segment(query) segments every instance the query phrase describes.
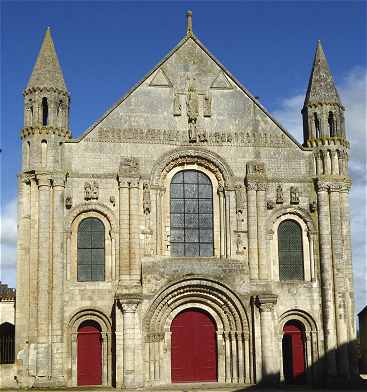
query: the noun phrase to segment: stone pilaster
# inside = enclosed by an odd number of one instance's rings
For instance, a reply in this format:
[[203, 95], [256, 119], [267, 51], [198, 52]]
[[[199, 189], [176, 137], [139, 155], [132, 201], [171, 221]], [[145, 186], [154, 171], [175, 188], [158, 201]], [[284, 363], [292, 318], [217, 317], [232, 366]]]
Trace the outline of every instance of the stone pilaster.
[[258, 240], [257, 242], [258, 232], [257, 215], [256, 196], [257, 184], [252, 182], [247, 182], [246, 186], [247, 190], [247, 206], [248, 210], [247, 214], [248, 218], [248, 257], [250, 273], [251, 280], [258, 279]]
[[329, 196], [328, 194], [329, 184], [319, 181], [316, 185], [317, 189], [318, 208], [319, 230], [320, 260], [321, 283], [322, 299], [323, 322], [325, 341], [325, 346], [326, 364], [327, 372], [329, 377], [335, 377], [337, 373], [336, 366], [336, 333], [334, 291], [333, 272], [331, 244], [331, 228], [330, 219]]
[[257, 202], [257, 228], [258, 250], [259, 274], [259, 280], [264, 280], [268, 279], [269, 267], [267, 263], [266, 250], [266, 231], [265, 222], [266, 218], [265, 203], [266, 190], [267, 186], [266, 183], [257, 183], [257, 192], [256, 196]]
[[49, 294], [49, 280], [50, 258], [50, 188], [51, 186], [48, 174], [37, 174], [39, 193], [39, 217], [38, 234], [39, 238], [38, 259], [38, 307], [37, 360], [37, 375], [43, 377], [47, 376], [49, 365], [49, 340], [50, 332], [49, 327], [50, 323]]
[[64, 292], [64, 201], [65, 177], [61, 175], [53, 177], [53, 212], [52, 257], [52, 342], [52, 376], [57, 384], [63, 382], [64, 375], [63, 368], [63, 322], [64, 308], [63, 304]]
[[274, 338], [273, 333], [274, 329], [273, 316], [273, 309], [277, 302], [277, 296], [273, 294], [261, 294], [256, 297], [255, 302], [256, 305], [259, 309], [260, 313], [261, 343], [262, 365], [262, 383], [271, 383], [275, 381], [275, 368], [274, 345]]

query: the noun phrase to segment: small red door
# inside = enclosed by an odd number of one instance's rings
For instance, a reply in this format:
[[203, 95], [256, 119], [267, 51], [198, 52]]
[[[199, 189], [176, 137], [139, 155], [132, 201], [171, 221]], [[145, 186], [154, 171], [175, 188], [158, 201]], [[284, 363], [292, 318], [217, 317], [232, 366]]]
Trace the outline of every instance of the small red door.
[[81, 325], [78, 330], [77, 345], [77, 381], [78, 385], [98, 385], [102, 384], [102, 345], [100, 329], [97, 323], [93, 322], [86, 322]]
[[205, 312], [195, 309], [190, 309], [183, 312], [176, 316], [171, 325], [171, 375], [173, 383], [184, 382], [190, 382], [217, 381], [217, 357], [216, 326], [214, 320]]
[[283, 347], [283, 365], [285, 381], [289, 383], [305, 383], [305, 360], [304, 337], [304, 333], [302, 328], [297, 322], [289, 322], [284, 326], [283, 331], [284, 332], [282, 345]]

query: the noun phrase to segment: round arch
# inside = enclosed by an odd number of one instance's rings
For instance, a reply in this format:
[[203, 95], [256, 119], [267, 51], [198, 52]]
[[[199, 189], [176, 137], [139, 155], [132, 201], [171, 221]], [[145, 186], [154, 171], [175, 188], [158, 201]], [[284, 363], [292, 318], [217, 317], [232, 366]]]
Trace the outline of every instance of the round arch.
[[[285, 325], [290, 322], [295, 322], [302, 325], [304, 329], [304, 335], [306, 375], [307, 383], [311, 383], [318, 378], [318, 370], [320, 354], [319, 331], [317, 324], [313, 316], [307, 312], [299, 309], [290, 309], [282, 314], [279, 318], [277, 331], [279, 346], [279, 358], [283, 358], [283, 349], [282, 345], [283, 331]], [[282, 361], [280, 361], [280, 375], [281, 381], [284, 381], [284, 370]]]
[[189, 147], [185, 148], [179, 147], [179, 148], [169, 151], [161, 156], [154, 164], [151, 172], [150, 183], [156, 185], [161, 185], [163, 184], [168, 173], [177, 166], [182, 166], [188, 164], [196, 164], [205, 167], [215, 175], [220, 186], [232, 186], [234, 175], [232, 170], [225, 160], [217, 154], [200, 147]]
[[[147, 378], [147, 382], [159, 384], [170, 383], [171, 377], [170, 357], [171, 353], [171, 339], [170, 326], [175, 317], [184, 310], [192, 308], [200, 309], [208, 313], [217, 324], [218, 370], [218, 382], [250, 382], [251, 357], [249, 341], [250, 335], [250, 326], [246, 310], [239, 298], [226, 285], [204, 278], [182, 279], [168, 285], [155, 297], [144, 318], [144, 328], [146, 355], [145, 359], [147, 366], [145, 373]], [[156, 374], [162, 373], [163, 377], [157, 379]], [[164, 373], [159, 369], [168, 369]], [[164, 355], [160, 356], [161, 351]]]
[[112, 362], [112, 324], [110, 318], [101, 310], [97, 308], [93, 308], [83, 307], [78, 310], [70, 319], [68, 323], [67, 344], [66, 354], [68, 359], [68, 370], [69, 378], [67, 382], [69, 386], [77, 386], [78, 363], [77, 356], [77, 341], [78, 331], [81, 325], [88, 321], [92, 321], [98, 324], [101, 328], [102, 348], [102, 385], [111, 385], [112, 374], [112, 370], [111, 366]]

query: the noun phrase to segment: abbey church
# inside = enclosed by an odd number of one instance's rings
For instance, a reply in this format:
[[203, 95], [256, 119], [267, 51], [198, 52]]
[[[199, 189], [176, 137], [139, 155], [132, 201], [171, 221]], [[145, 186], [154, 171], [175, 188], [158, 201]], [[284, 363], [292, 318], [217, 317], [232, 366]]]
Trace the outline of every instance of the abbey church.
[[46, 33], [24, 95], [24, 126], [21, 131], [22, 167], [18, 177], [18, 217], [15, 375], [18, 385], [25, 387], [87, 386], [96, 385], [119, 388], [163, 388], [175, 383], [243, 386], [262, 383], [317, 384], [352, 380], [358, 376], [356, 360], [349, 196], [351, 181], [348, 172], [349, 148], [348, 131], [341, 102], [322, 47], [318, 41], [302, 113], [304, 134], [303, 145], [293, 138], [246, 88], [215, 58], [192, 31], [192, 13], [187, 13], [187, 33], [174, 49], [133, 88], [90, 127], [74, 139], [69, 128], [70, 97], [49, 29]]

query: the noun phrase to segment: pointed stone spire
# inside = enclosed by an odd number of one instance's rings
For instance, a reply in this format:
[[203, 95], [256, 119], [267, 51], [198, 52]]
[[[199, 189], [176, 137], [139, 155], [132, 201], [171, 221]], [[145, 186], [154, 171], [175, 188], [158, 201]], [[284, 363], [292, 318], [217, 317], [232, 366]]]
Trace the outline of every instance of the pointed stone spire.
[[67, 91], [62, 71], [58, 59], [51, 34], [50, 27], [48, 27], [44, 37], [42, 45], [26, 89], [35, 88], [53, 87], [63, 91]]
[[311, 74], [306, 95], [304, 106], [309, 104], [330, 103], [335, 103], [341, 105], [341, 102], [331, 73], [320, 41], [319, 39], [318, 41]]

